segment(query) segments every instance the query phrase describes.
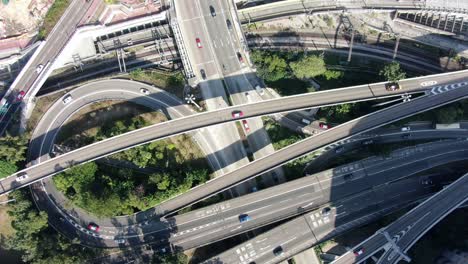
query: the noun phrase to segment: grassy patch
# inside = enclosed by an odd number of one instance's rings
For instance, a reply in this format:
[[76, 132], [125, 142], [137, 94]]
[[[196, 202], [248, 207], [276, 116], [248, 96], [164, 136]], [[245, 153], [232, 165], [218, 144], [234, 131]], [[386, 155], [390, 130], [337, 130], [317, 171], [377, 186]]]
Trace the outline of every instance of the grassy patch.
[[285, 96], [293, 95], [298, 94], [305, 93], [309, 92], [308, 88], [311, 86], [306, 82], [298, 79], [292, 78], [284, 78], [286, 79], [281, 79], [274, 82], [270, 82], [269, 81], [268, 86], [276, 90], [280, 95]]
[[[5, 205], [0, 205], [0, 223], [2, 223], [0, 226], [0, 236], [7, 237], [13, 234], [14, 230], [11, 225], [11, 218], [8, 214], [7, 212], [10, 208], [7, 204]], [[1, 197], [0, 198], [0, 202], [4, 202], [4, 201], [8, 200], [8, 196], [3, 196]]]
[[[200, 183], [208, 180], [210, 176], [206, 159], [201, 151], [188, 135], [179, 135], [163, 140], [157, 141], [123, 151], [110, 156], [115, 160], [120, 160], [124, 163], [134, 163], [130, 168], [117, 168], [102, 164], [88, 163], [72, 169], [53, 178], [55, 184], [74, 204], [85, 209], [98, 216], [112, 216], [130, 214], [150, 208], [163, 201], [183, 192]], [[166, 121], [165, 115], [158, 111], [152, 111], [143, 107], [134, 105], [128, 102], [111, 102], [107, 101], [88, 107], [76, 115], [75, 119], [70, 121], [59, 135], [59, 141], [73, 148], [88, 144], [152, 124]], [[137, 170], [133, 170], [134, 166], [148, 169], [144, 172]]]
[[183, 75], [181, 72], [171, 73], [167, 73], [159, 71], [153, 70], [149, 70], [137, 69], [129, 73], [129, 77], [133, 80], [144, 82], [148, 83], [174, 94], [180, 98], [184, 97], [183, 96], [183, 88], [185, 84], [185, 80]]
[[292, 144], [305, 138], [306, 136], [290, 130], [282, 126], [275, 121], [271, 118], [267, 117], [263, 117], [264, 126], [276, 151], [282, 148]]
[[38, 97], [33, 111], [30, 118], [29, 118], [27, 126], [27, 131], [32, 131], [37, 125], [42, 117], [47, 111], [54, 102], [59, 98], [63, 96], [66, 92], [62, 91], [63, 92], [54, 93], [46, 96]]
[[72, 1], [66, 0], [55, 0], [53, 4], [47, 13], [44, 20], [43, 24], [40, 29], [39, 32], [39, 36], [37, 36], [41, 39], [45, 39], [60, 19], [63, 14], [71, 2]]
[[134, 117], [140, 116], [149, 125], [159, 123], [166, 120], [165, 115], [158, 111], [154, 111], [143, 106], [126, 101], [117, 101], [106, 101], [95, 103], [85, 107], [72, 116], [62, 128], [57, 137], [56, 143], [66, 145], [73, 147], [80, 147], [85, 145], [90, 142], [84, 141], [84, 138], [90, 138], [95, 137], [99, 129], [104, 125], [113, 123], [116, 120], [128, 120]]

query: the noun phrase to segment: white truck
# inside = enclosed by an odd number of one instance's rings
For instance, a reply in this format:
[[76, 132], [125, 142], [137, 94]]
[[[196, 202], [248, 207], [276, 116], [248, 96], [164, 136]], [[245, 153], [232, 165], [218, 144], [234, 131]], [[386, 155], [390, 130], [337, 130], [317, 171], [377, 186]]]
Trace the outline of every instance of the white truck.
[[446, 129], [460, 129], [460, 123], [452, 123], [450, 124], [435, 124], [435, 129], [443, 130]]

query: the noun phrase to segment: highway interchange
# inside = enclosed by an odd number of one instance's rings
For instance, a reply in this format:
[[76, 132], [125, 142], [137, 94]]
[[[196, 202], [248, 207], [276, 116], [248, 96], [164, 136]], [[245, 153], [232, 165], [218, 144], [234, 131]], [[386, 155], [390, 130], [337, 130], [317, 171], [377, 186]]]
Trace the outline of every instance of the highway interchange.
[[[402, 90], [390, 92], [385, 90], [385, 82], [272, 99], [269, 94], [264, 96], [255, 92], [256, 79], [246, 66], [247, 60], [242, 38], [225, 27], [226, 18], [235, 23], [234, 8], [222, 1], [195, 1], [198, 7], [176, 6], [177, 14], [184, 24], [181, 32], [191, 42], [201, 35], [208, 52], [196, 52], [190, 47], [188, 53], [198, 76], [200, 88], [207, 103], [209, 112], [197, 113], [178, 99], [155, 88], [129, 81], [115, 80], [96, 82], [70, 92], [76, 100], [69, 104], [62, 104], [66, 95], [58, 100], [41, 120], [32, 136], [29, 155], [31, 166], [0, 181], [1, 195], [31, 184], [38, 207], [55, 216], [48, 221], [69, 238], [78, 237], [83, 244], [100, 247], [121, 247], [149, 243], [156, 244], [161, 252], [184, 250], [204, 245], [300, 214], [280, 236], [277, 229], [271, 230], [274, 243], [288, 244], [288, 253], [275, 256], [272, 252], [272, 242], [266, 233], [256, 237], [255, 246], [249, 241], [208, 261], [207, 263], [251, 263], [252, 259], [260, 263], [276, 263], [321, 241], [327, 239], [429, 195], [435, 190], [422, 185], [419, 178], [406, 178], [434, 167], [466, 159], [467, 143], [464, 130], [448, 131], [443, 135], [426, 131], [415, 132], [414, 137], [456, 138], [449, 141], [423, 144], [413, 150], [387, 160], [374, 161], [365, 165], [360, 162], [329, 170], [177, 216], [171, 217], [167, 215], [203, 199], [233, 187], [259, 175], [275, 170], [281, 175], [280, 165], [326, 146], [336, 147], [336, 143], [415, 114], [466, 98], [468, 94], [468, 70], [401, 80]], [[109, 219], [98, 234], [85, 229], [87, 222], [100, 220], [81, 217], [86, 211], [69, 212], [47, 193], [51, 186], [42, 180], [75, 165], [101, 158], [125, 149], [182, 133], [190, 133], [205, 153], [212, 168], [222, 175], [185, 193], [164, 202], [152, 209], [120, 220]], [[125, 100], [163, 111], [170, 120], [98, 142], [54, 157], [50, 157], [53, 145], [60, 128], [74, 113], [86, 106], [102, 100]], [[411, 93], [421, 96], [417, 98], [350, 121], [275, 152], [261, 121], [261, 116], [317, 107], [394, 97]], [[468, 177], [463, 177], [447, 188], [430, 199], [438, 199], [446, 205], [431, 209], [438, 215], [421, 225], [413, 217], [428, 216], [427, 201], [414, 209], [419, 215], [404, 217], [388, 227], [389, 234], [397, 234], [402, 226], [409, 222], [418, 228], [418, 232], [395, 242], [405, 251], [424, 233], [438, 221], [466, 200], [464, 182]], [[27, 87], [35, 88], [34, 63], [56, 57], [68, 40], [54, 37], [55, 28], [50, 35], [51, 40], [62, 41], [56, 45], [45, 44], [40, 55], [31, 59], [13, 85], [21, 81]], [[377, 235], [364, 242], [367, 248], [377, 248], [366, 252], [365, 258], [383, 248], [385, 259], [378, 263], [395, 263], [402, 255], [396, 254], [384, 235]], [[254, 160], [249, 162], [234, 124], [240, 119], [233, 118], [233, 111], [242, 111], [252, 130], [250, 134], [243, 128], [254, 154]], [[57, 28], [66, 28], [64, 37], [69, 37], [88, 6], [82, 5], [70, 20], [59, 22]], [[323, 206], [333, 203], [333, 209], [322, 226], [313, 220], [322, 214]], [[210, 3], [218, 10], [218, 23], [207, 23], [214, 16], [208, 12]], [[355, 263], [352, 252], [341, 257], [337, 263]], [[244, 224], [239, 222], [239, 214], [248, 213], [255, 219]], [[30, 178], [20, 184], [15, 178], [26, 172]], [[142, 94], [141, 85], [152, 92], [149, 96]], [[257, 253], [247, 256], [243, 252], [246, 248]], [[388, 1], [376, 5], [393, 8]], [[435, 182], [444, 180], [439, 175], [433, 177]], [[47, 60], [45, 71], [53, 71]], [[354, 178], [348, 181], [350, 167]], [[203, 68], [206, 78], [198, 74]], [[239, 60], [237, 51], [246, 61]], [[316, 239], [310, 241], [310, 231]], [[1, 118], [8, 121], [9, 113]], [[311, 227], [307, 232], [303, 232], [305, 226]], [[222, 77], [227, 85], [225, 91]], [[220, 36], [229, 36], [227, 41]]]

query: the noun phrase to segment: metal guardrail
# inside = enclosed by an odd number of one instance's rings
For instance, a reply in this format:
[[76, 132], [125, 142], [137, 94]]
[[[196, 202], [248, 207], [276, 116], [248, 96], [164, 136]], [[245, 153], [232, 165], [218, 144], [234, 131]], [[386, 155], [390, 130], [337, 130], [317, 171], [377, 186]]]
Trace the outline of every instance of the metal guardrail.
[[178, 47], [185, 74], [188, 79], [195, 77], [192, 66], [191, 65], [188, 54], [185, 48], [177, 19], [173, 18], [172, 17], [170, 25], [174, 33], [174, 37], [176, 41], [176, 46]]

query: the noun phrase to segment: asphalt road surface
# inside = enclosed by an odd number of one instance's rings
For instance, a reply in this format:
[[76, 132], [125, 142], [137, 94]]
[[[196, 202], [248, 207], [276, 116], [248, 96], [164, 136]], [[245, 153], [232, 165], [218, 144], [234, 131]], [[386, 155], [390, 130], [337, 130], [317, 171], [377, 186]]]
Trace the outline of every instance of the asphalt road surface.
[[[393, 93], [385, 91], [383, 83], [370, 86], [361, 86], [287, 97], [227, 108], [194, 115], [150, 126], [98, 142], [62, 155], [55, 158], [30, 167], [1, 181], [1, 195], [5, 193], [62, 171], [72, 165], [96, 159], [125, 149], [134, 146], [206, 126], [233, 121], [232, 111], [237, 109], [242, 110], [246, 119], [252, 117], [279, 112], [283, 112], [343, 102], [349, 94], [348, 100], [369, 99], [378, 96], [388, 96]], [[268, 171], [295, 157], [301, 156], [313, 150], [324, 146], [336, 141], [429, 109], [461, 99], [468, 94], [467, 83], [457, 83], [459, 84], [432, 88], [428, 96], [382, 110], [373, 114], [356, 119], [278, 151], [274, 154], [255, 161], [235, 171], [213, 180], [188, 192], [162, 204], [158, 213], [166, 213], [183, 207], [234, 185], [260, 173]], [[437, 80], [441, 82], [440, 77], [429, 76], [413, 79], [414, 89], [405, 88], [409, 90], [422, 90], [421, 83], [430, 80]], [[22, 182], [16, 182], [16, 175], [28, 172], [29, 178]], [[462, 80], [467, 77], [453, 73], [442, 77], [453, 80], [458, 78]], [[403, 83], [409, 87], [410, 81]]]
[[417, 0], [414, 1], [376, 0], [358, 1], [348, 0], [328, 1], [326, 0], [294, 0], [290, 1], [282, 1], [270, 4], [261, 5], [254, 7], [242, 9], [239, 10], [239, 17], [242, 23], [247, 23], [279, 17], [324, 10], [340, 10], [344, 8], [349, 9], [370, 9], [374, 8], [391, 9], [422, 9], [426, 7], [425, 3]]
[[[397, 263], [403, 257], [399, 252], [405, 252], [424, 234], [433, 226], [464, 202], [468, 200], [468, 173], [451, 184], [391, 224], [363, 242], [354, 248], [352, 252], [348, 252], [332, 263], [334, 264], [345, 263], [359, 263], [363, 261], [383, 249], [386, 250], [377, 263]], [[353, 252], [362, 248], [363, 254], [356, 256]]]
[[[468, 159], [468, 141], [454, 141], [452, 142], [436, 142], [424, 144], [395, 151], [388, 157], [374, 157], [335, 168], [244, 196], [219, 203], [160, 221], [157, 217], [153, 218], [147, 211], [128, 217], [102, 218], [89, 219], [87, 215], [82, 215], [79, 210], [66, 208], [66, 204], [54, 204], [55, 199], [50, 200], [44, 188], [37, 184], [33, 185], [33, 195], [36, 199], [38, 207], [47, 211], [52, 225], [72, 239], [76, 237], [80, 239], [81, 243], [91, 246], [113, 247], [137, 245], [143, 243], [159, 243], [163, 248], [167, 246], [167, 242], [171, 243], [176, 249], [185, 250], [207, 244], [257, 228], [307, 211], [331, 202], [336, 201], [360, 192], [393, 182], [401, 178], [411, 176], [438, 166]], [[99, 234], [86, 230], [85, 227], [91, 220], [101, 226]], [[253, 219], [245, 223], [239, 223], [240, 214], [249, 214]], [[124, 244], [115, 243], [117, 238], [126, 239]]]
[[[39, 76], [45, 78], [48, 76], [41, 76], [47, 73], [54, 61], [66, 44], [90, 6], [91, 3], [83, 0], [73, 0], [70, 4], [66, 11], [47, 37], [43, 47], [38, 49], [33, 56], [23, 68], [8, 91], [6, 100], [13, 102], [20, 90], [26, 93], [25, 97], [36, 96], [32, 94], [28, 94], [33, 90], [37, 90], [33, 85], [36, 80]], [[8, 110], [8, 112], [0, 117], [0, 135], [3, 134], [13, 115], [19, 108], [21, 104], [17, 103], [11, 106]], [[40, 73], [36, 72], [37, 68], [41, 63], [44, 67]]]
[[[395, 210], [400, 206], [425, 196], [431, 193], [431, 189], [420, 184], [420, 178], [416, 177], [393, 183], [387, 184], [357, 193], [355, 195], [337, 200], [329, 204], [324, 204], [319, 208], [309, 212], [230, 249], [204, 262], [212, 264], [217, 263], [247, 264], [253, 261], [257, 263], [278, 263], [291, 257], [299, 252], [329, 239], [347, 230], [369, 222], [382, 215], [382, 211], [387, 212], [391, 209]], [[283, 253], [276, 255], [272, 251], [280, 245]]]

